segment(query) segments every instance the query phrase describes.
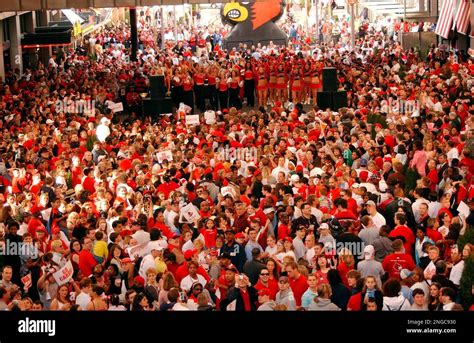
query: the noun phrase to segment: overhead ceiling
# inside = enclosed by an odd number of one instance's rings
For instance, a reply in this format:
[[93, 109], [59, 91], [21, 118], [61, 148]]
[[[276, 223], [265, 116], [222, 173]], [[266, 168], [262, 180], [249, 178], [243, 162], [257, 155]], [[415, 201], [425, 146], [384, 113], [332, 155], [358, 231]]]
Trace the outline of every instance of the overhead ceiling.
[[0, 0], [0, 12], [13, 11], [51, 10], [60, 9], [67, 9], [72, 8], [77, 9], [93, 7], [100, 8], [125, 7], [135, 7], [161, 5], [180, 5], [185, 3], [192, 4], [221, 3], [229, 1], [227, 0], [8, 0]]

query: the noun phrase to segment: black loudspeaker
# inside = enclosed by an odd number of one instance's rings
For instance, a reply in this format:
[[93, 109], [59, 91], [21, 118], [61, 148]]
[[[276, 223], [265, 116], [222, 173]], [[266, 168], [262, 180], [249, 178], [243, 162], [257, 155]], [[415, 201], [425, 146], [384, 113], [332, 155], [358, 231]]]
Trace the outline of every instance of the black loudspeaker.
[[334, 111], [338, 111], [340, 108], [347, 107], [348, 105], [347, 96], [347, 92], [345, 91], [337, 91], [332, 93], [332, 108]]
[[166, 90], [164, 82], [164, 76], [151, 76], [149, 77], [150, 87], [150, 93], [151, 99], [155, 99], [164, 98], [166, 94]]
[[161, 115], [169, 113], [173, 113], [173, 105], [172, 100], [170, 97], [158, 99], [143, 99], [142, 108], [143, 116], [149, 116], [153, 118], [157, 118], [160, 114]]
[[331, 108], [331, 110], [333, 106], [332, 101], [333, 100], [332, 96], [332, 92], [323, 91], [317, 93], [317, 104], [319, 108], [320, 109], [324, 111], [328, 108]]
[[332, 68], [328, 67], [329, 68], [323, 68], [322, 78], [323, 84], [323, 91], [337, 91], [338, 89], [338, 85], [337, 72], [336, 68]]

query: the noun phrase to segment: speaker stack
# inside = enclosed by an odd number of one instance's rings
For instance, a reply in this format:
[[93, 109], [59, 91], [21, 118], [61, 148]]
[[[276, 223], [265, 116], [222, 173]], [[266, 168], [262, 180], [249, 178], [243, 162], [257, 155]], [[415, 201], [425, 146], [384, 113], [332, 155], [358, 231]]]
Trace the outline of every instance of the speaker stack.
[[173, 112], [173, 103], [171, 97], [166, 97], [166, 88], [164, 82], [164, 76], [150, 76], [149, 79], [150, 82], [149, 97], [143, 99], [142, 104], [142, 108], [143, 116], [149, 116], [153, 119], [157, 118], [160, 115]]
[[323, 91], [317, 93], [317, 101], [319, 109], [325, 110], [328, 108], [334, 111], [336, 111], [343, 107], [347, 107], [347, 95], [346, 91], [338, 91], [339, 86], [338, 85], [337, 72], [336, 68], [326, 67], [328, 68], [323, 68], [322, 79], [323, 87]]

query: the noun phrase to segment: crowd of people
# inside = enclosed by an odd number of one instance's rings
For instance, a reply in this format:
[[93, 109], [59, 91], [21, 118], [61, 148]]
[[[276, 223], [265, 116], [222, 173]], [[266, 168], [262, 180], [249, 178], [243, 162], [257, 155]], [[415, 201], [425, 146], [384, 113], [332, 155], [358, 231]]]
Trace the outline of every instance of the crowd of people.
[[[427, 54], [403, 49], [386, 30], [376, 30], [372, 23], [359, 32], [357, 49], [349, 51], [338, 41], [300, 47], [240, 47], [228, 52], [218, 44], [202, 49], [185, 42], [159, 49], [145, 22], [140, 33], [141, 48], [137, 61], [130, 61], [130, 29], [120, 24], [95, 33], [81, 50], [58, 52], [48, 63], [23, 72], [11, 71], [0, 88], [1, 131], [0, 194], [0, 309], [14, 311], [47, 310], [128, 311], [264, 311], [306, 310], [327, 311], [472, 310], [474, 247], [473, 235], [474, 111], [474, 63], [464, 55], [433, 46]], [[152, 119], [141, 114], [141, 93], [148, 92], [148, 76], [162, 75], [178, 111]], [[348, 106], [336, 112], [317, 106], [317, 94], [321, 89], [320, 71], [325, 66], [337, 67], [340, 88], [347, 90]], [[188, 125], [185, 117], [196, 109], [200, 125]]]

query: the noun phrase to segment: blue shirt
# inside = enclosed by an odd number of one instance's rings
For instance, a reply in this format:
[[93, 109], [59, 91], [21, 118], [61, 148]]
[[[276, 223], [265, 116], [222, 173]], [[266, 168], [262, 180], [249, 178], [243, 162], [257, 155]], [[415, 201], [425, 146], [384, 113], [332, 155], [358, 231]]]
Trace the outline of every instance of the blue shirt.
[[308, 309], [312, 302], [315, 296], [317, 296], [317, 293], [313, 292], [309, 287], [302, 296], [301, 303], [302, 307], [306, 309]]

